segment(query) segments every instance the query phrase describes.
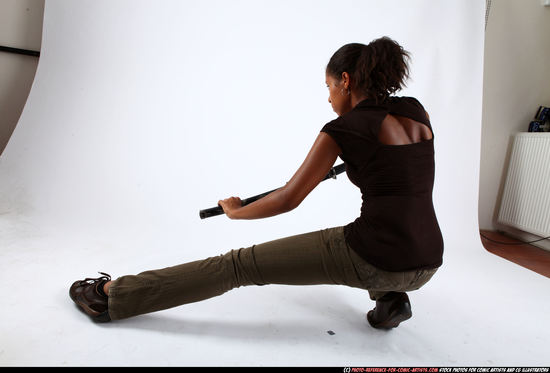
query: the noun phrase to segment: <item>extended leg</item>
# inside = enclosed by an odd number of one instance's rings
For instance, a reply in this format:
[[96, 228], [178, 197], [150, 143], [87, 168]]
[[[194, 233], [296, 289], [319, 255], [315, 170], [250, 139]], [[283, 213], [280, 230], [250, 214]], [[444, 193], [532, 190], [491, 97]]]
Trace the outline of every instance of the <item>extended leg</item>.
[[222, 255], [162, 269], [143, 272], [137, 275], [123, 276], [112, 282], [109, 291], [109, 316], [114, 320], [169, 308], [218, 296], [230, 290], [241, 286], [275, 284], [300, 285], [331, 284], [344, 284], [352, 286], [359, 286], [349, 257], [343, 234], [342, 227], [338, 227], [284, 238], [237, 250], [232, 250]]

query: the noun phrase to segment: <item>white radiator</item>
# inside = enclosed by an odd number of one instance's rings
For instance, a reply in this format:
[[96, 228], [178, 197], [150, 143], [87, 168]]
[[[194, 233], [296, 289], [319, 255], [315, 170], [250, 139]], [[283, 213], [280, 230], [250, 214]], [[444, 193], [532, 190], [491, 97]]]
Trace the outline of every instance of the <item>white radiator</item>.
[[550, 236], [550, 133], [519, 133], [515, 135], [500, 209], [497, 222], [543, 237]]

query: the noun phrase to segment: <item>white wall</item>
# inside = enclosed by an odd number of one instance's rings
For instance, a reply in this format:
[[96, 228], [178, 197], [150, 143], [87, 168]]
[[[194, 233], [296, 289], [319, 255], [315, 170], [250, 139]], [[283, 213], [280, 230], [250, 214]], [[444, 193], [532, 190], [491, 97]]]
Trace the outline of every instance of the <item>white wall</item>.
[[525, 132], [540, 105], [550, 106], [550, 7], [543, 7], [540, 0], [499, 0], [492, 2], [485, 38], [481, 162], [479, 196], [479, 223], [481, 229], [508, 229], [499, 225], [496, 221], [507, 168], [512, 136], [515, 132]]
[[[367, 42], [387, 34], [412, 52], [412, 78], [403, 94], [419, 97], [429, 111], [436, 135], [436, 179], [434, 201], [445, 239], [452, 242], [476, 231], [479, 154], [479, 138], [471, 135], [481, 126], [482, 54], [483, 5], [474, 0], [439, 3], [417, 0], [394, 12], [397, 1], [380, 3], [376, 1], [345, 3], [359, 10], [342, 19], [334, 17], [332, 2], [295, 2], [236, 3], [229, 16], [218, 9], [226, 9], [223, 1], [199, 2], [168, 1], [157, 8], [144, 1], [132, 3], [132, 13], [127, 12], [127, 2], [51, 2], [46, 3], [44, 45], [36, 80], [25, 111], [3, 156], [0, 171], [4, 176], [0, 185], [11, 198], [0, 202], [5, 210], [41, 216], [41, 224], [56, 225], [66, 232], [67, 224], [96, 237], [103, 234], [128, 242], [124, 233], [143, 236], [142, 243], [164, 237], [169, 245], [184, 226], [199, 243], [214, 230], [222, 234], [206, 243], [215, 247], [230, 247], [350, 222], [359, 215], [360, 191], [345, 180], [324, 182], [291, 214], [270, 220], [233, 223], [218, 217], [204, 222], [198, 220], [198, 209], [215, 206], [218, 200], [233, 195], [247, 197], [285, 184], [302, 162], [322, 126], [336, 117], [327, 100], [324, 69], [332, 54], [345, 43], [358, 41]], [[472, 128], [470, 132], [456, 132], [466, 124]], [[464, 182], [459, 196], [454, 189]], [[465, 144], [473, 150], [463, 155]]]
[[[39, 58], [3, 52], [0, 52], [0, 153], [1, 155], [18, 121], [28, 96], [35, 74]], [[0, 5], [0, 45], [8, 47], [40, 51], [41, 46], [42, 26], [44, 7], [44, 0], [1, 0]]]
[[[542, 7], [540, 0], [499, 0], [492, 2], [485, 38], [485, 50], [481, 160], [479, 195], [479, 224], [481, 229], [504, 229], [496, 221], [508, 158], [511, 135], [518, 131], [525, 131], [538, 105], [550, 105], [550, 70], [547, 65], [550, 58], [550, 7]], [[38, 62], [37, 58], [4, 53], [0, 53], [0, 155], [4, 149], [19, 119], [33, 81]], [[0, 44], [27, 49], [40, 50], [41, 43], [44, 0], [1, 0], [0, 5]]]

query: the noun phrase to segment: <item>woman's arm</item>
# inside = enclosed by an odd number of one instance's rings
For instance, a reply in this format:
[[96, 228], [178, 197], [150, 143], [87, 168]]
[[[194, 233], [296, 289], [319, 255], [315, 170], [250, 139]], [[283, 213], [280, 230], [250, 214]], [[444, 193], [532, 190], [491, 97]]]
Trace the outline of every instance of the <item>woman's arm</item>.
[[290, 211], [297, 207], [305, 198], [326, 176], [335, 162], [341, 151], [336, 142], [326, 133], [320, 132], [306, 158], [300, 167], [291, 179], [287, 182], [285, 186], [250, 204], [242, 207], [240, 198], [236, 197], [232, 197], [218, 202], [228, 217], [232, 219], [256, 219], [268, 217], [276, 215]]

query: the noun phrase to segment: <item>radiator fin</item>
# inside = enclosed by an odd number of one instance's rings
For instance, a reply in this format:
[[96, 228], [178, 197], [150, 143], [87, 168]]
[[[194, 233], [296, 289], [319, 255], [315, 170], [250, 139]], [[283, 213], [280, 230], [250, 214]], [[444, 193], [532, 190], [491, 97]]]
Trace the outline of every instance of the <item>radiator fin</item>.
[[550, 236], [550, 133], [520, 133], [515, 135], [500, 209], [497, 222], [543, 237]]

